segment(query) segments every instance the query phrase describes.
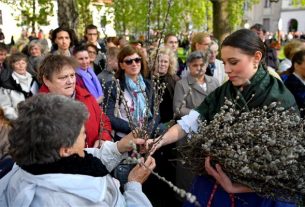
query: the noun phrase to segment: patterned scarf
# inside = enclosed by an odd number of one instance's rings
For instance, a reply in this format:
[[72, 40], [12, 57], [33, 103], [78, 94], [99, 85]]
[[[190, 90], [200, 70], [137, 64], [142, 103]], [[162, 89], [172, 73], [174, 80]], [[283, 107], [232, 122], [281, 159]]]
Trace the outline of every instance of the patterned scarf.
[[80, 75], [85, 85], [88, 90], [95, 98], [99, 98], [99, 97], [103, 96], [103, 92], [99, 81], [97, 77], [92, 68], [89, 67], [87, 70], [82, 70], [81, 68], [77, 68], [76, 71], [77, 74]]
[[[147, 104], [143, 92], [145, 93], [146, 86], [143, 79], [142, 75], [139, 75], [138, 78], [137, 83], [136, 83], [125, 74], [125, 81], [128, 93], [130, 94], [134, 105], [133, 118], [135, 122], [141, 124], [144, 122], [144, 117], [148, 114], [146, 114], [149, 109], [147, 106]], [[151, 112], [149, 110], [148, 115], [149, 116], [151, 116]]]

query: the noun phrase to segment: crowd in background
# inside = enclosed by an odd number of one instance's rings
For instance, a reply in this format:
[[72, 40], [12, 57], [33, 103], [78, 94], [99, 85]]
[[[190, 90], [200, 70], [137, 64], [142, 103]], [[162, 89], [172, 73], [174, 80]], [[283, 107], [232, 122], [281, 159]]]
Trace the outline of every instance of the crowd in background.
[[[1, 133], [9, 127], [9, 122], [18, 119], [18, 104], [39, 93], [53, 93], [70, 97], [85, 104], [89, 113], [88, 118], [84, 124], [86, 136], [85, 146], [97, 148], [102, 147], [104, 141], [120, 141], [133, 130], [128, 115], [127, 107], [132, 115], [131, 119], [134, 123], [143, 124], [145, 119], [152, 121], [155, 108], [153, 108], [153, 87], [152, 78], [157, 76], [160, 84], [165, 83], [165, 89], [159, 109], [159, 115], [154, 127], [163, 130], [173, 121], [189, 114], [191, 110], [196, 108], [216, 89], [229, 80], [226, 68], [219, 55], [220, 42], [207, 32], [194, 32], [189, 39], [181, 39], [175, 34], [167, 33], [163, 39], [150, 42], [139, 39], [130, 40], [123, 36], [100, 39], [97, 27], [89, 24], [85, 29], [83, 38], [78, 38], [75, 32], [68, 28], [59, 27], [51, 31], [48, 37], [44, 37], [41, 30], [37, 35], [33, 33], [29, 36], [24, 32], [16, 43], [13, 38], [9, 46], [0, 41], [0, 107], [3, 121], [0, 121]], [[266, 54], [263, 63], [270, 74], [281, 80], [295, 97], [298, 107], [305, 108], [305, 41], [302, 36], [287, 39], [279, 46], [279, 41], [270, 39], [261, 24], [255, 24], [249, 29], [257, 34], [264, 44]], [[157, 164], [156, 171], [183, 189], [189, 189], [194, 175], [176, 161], [179, 157], [174, 149], [179, 143], [163, 147], [154, 155]], [[144, 192], [155, 206], [178, 206], [183, 204], [166, 184], [160, 188], [161, 182], [150, 177], [143, 187]], [[0, 138], [1, 174], [7, 173], [12, 165], [11, 158], [8, 153], [8, 141]], [[113, 170], [113, 174], [123, 185], [128, 182], [128, 175], [134, 165], [121, 163]], [[281, 59], [280, 51], [284, 52], [285, 58]], [[158, 186], [159, 191], [151, 191]], [[151, 136], [157, 131], [153, 129]]]

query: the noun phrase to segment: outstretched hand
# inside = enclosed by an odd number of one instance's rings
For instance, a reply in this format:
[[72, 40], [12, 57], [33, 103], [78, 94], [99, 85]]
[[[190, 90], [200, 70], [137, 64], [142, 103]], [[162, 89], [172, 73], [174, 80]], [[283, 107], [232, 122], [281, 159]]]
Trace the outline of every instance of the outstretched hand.
[[120, 153], [128, 152], [129, 151], [133, 150], [133, 148], [132, 144], [140, 145], [140, 146], [145, 144], [145, 140], [144, 139], [135, 137], [137, 134], [138, 133], [134, 132], [135, 131], [131, 132], [127, 135], [123, 137], [120, 141], [117, 142], [117, 147]]
[[159, 149], [161, 146], [162, 148], [163, 141], [161, 137], [159, 137], [155, 139], [148, 139], [146, 142], [146, 152], [150, 153], [149, 154], [149, 155], [153, 155], [155, 151]]
[[218, 164], [216, 164], [215, 168], [212, 167], [210, 163], [210, 157], [206, 157], [205, 162], [205, 169], [207, 173], [213, 177], [223, 188], [226, 192], [231, 193], [240, 193], [253, 192], [251, 189], [246, 186], [236, 183], [232, 183], [232, 181], [230, 179], [222, 169], [220, 165]]

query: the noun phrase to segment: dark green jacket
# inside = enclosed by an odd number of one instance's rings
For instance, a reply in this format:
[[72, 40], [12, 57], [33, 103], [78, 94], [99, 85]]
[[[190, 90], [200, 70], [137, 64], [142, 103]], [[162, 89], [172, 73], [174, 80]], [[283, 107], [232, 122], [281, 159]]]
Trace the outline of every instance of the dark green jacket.
[[[287, 109], [291, 107], [297, 108], [296, 102], [293, 96], [290, 92], [281, 81], [276, 78], [272, 76], [262, 67], [260, 67], [254, 76], [250, 80], [250, 84], [243, 87], [241, 92], [238, 87], [233, 86], [231, 81], [228, 81], [218, 88], [208, 96], [206, 98], [201, 104], [201, 105], [194, 110], [198, 111], [201, 115], [201, 119], [204, 120], [211, 121], [216, 113], [218, 113], [223, 105], [226, 98], [235, 102], [238, 109], [242, 109], [244, 111], [250, 110], [254, 108], [266, 106], [273, 102], [279, 102], [281, 106]], [[236, 99], [237, 95], [239, 95], [239, 99]]]

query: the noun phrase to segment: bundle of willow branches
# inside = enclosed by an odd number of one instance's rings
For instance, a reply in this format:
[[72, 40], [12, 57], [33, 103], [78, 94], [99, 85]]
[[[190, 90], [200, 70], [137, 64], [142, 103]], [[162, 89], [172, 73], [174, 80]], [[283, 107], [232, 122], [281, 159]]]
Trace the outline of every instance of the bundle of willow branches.
[[199, 121], [199, 129], [197, 133], [193, 133], [187, 143], [179, 149], [186, 164], [198, 174], [204, 174], [204, 160], [208, 155], [214, 161], [220, 164], [229, 177], [235, 182], [246, 185], [259, 194], [266, 197], [280, 200], [298, 202], [301, 196], [305, 194], [305, 140], [304, 123], [293, 109], [289, 110], [285, 110], [276, 103], [246, 112], [239, 112], [231, 101], [226, 100], [225, 104], [211, 122]]

